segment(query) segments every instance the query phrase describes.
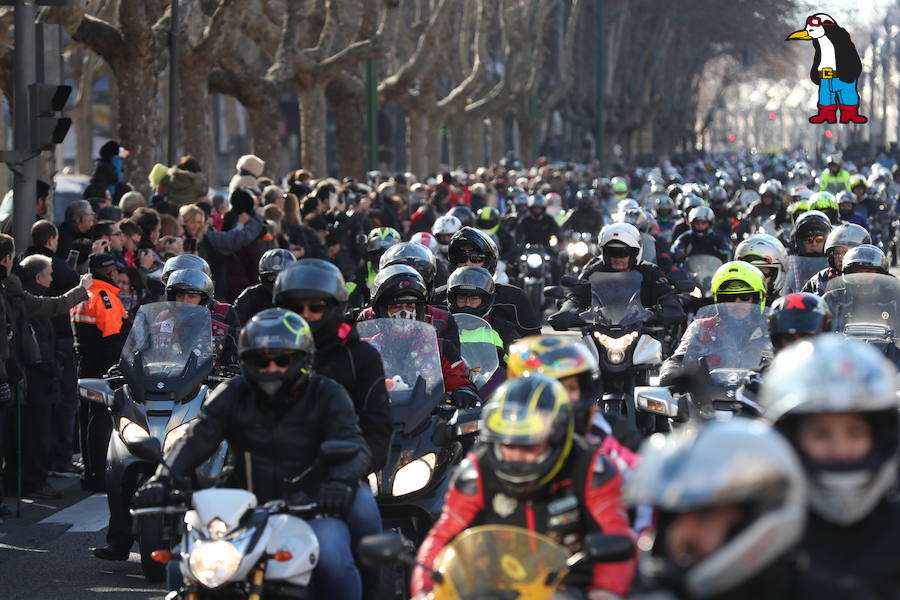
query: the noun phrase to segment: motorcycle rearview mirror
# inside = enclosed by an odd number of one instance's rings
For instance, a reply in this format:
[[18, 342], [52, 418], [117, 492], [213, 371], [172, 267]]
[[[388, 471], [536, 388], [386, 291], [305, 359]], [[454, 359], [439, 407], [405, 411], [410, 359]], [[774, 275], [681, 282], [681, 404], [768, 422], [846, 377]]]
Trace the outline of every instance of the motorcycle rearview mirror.
[[619, 562], [631, 559], [635, 553], [635, 547], [633, 539], [625, 535], [593, 534], [588, 536], [585, 541], [586, 554], [592, 562], [600, 562], [604, 563], [613, 562]]
[[561, 286], [546, 286], [543, 290], [543, 294], [545, 297], [560, 300], [565, 297], [565, 292]]
[[562, 275], [560, 282], [563, 287], [569, 287], [569, 288], [578, 286], [582, 282], [577, 277], [570, 275]]
[[639, 410], [656, 414], [675, 419], [679, 416], [679, 404], [674, 398], [670, 390], [665, 387], [636, 386], [634, 390], [636, 402], [636, 406]]
[[320, 446], [319, 453], [319, 462], [324, 466], [332, 466], [346, 462], [356, 457], [360, 450], [359, 445], [354, 442], [339, 440], [330, 440], [325, 442]]
[[371, 568], [384, 568], [398, 565], [411, 566], [419, 566], [427, 570], [435, 583], [440, 585], [445, 581], [442, 574], [415, 561], [414, 555], [402, 537], [396, 533], [391, 532], [367, 536], [360, 541], [357, 547], [357, 554], [364, 565]]
[[80, 398], [108, 407], [114, 407], [114, 396], [105, 380], [95, 379], [80, 379], [78, 386]]

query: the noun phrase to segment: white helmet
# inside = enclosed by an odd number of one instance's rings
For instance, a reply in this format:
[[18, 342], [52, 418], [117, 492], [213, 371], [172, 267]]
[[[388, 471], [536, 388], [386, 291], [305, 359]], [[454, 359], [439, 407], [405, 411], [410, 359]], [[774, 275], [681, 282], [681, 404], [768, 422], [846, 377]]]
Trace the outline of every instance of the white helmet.
[[768, 284], [768, 291], [770, 295], [774, 293], [781, 294], [787, 275], [788, 254], [783, 244], [774, 237], [768, 234], [757, 234], [741, 242], [736, 248], [734, 258], [752, 264], [760, 269], [765, 275], [766, 269], [774, 269], [778, 272]]
[[446, 254], [450, 239], [453, 235], [462, 228], [462, 223], [457, 217], [450, 215], [444, 215], [437, 218], [432, 228], [431, 234], [435, 236], [437, 242], [439, 251]]
[[417, 232], [411, 236], [410, 241], [412, 243], [416, 243], [426, 247], [434, 253], [438, 248], [438, 243], [435, 237], [431, 234], [427, 232]]
[[599, 245], [602, 247], [609, 243], [618, 242], [624, 245], [639, 251], [641, 247], [641, 238], [640, 233], [636, 227], [629, 223], [615, 223], [604, 226], [601, 230], [599, 236]]
[[798, 420], [805, 415], [835, 413], [856, 413], [867, 418], [871, 427], [872, 445], [868, 454], [855, 462], [838, 464], [815, 460], [798, 448], [805, 458], [811, 506], [822, 518], [839, 525], [846, 526], [857, 522], [870, 513], [896, 482], [898, 463], [898, 433], [900, 429], [900, 406], [896, 394], [896, 369], [880, 352], [864, 342], [837, 334], [821, 334], [813, 338], [794, 344], [779, 352], [762, 380], [760, 402], [764, 409], [764, 418], [775, 424], [797, 446], [795, 435]]
[[[679, 577], [681, 581], [659, 582], [682, 587], [691, 599], [719, 596], [740, 586], [779, 560], [799, 542], [804, 532], [807, 511], [806, 482], [800, 462], [785, 439], [763, 422], [738, 418], [723, 422], [711, 422], [701, 427], [691, 427], [667, 436], [657, 433], [646, 441], [640, 452], [642, 460], [625, 484], [624, 499], [630, 505], [648, 505], [659, 511], [662, 535], [665, 531], [663, 523], [681, 513], [723, 506], [740, 506], [743, 518], [719, 548], [690, 566], [677, 565], [663, 547], [642, 551], [638, 564], [642, 574], [650, 578]], [[645, 542], [654, 543], [642, 538], [638, 547], [646, 548]], [[654, 540], [660, 544], [661, 535]]]

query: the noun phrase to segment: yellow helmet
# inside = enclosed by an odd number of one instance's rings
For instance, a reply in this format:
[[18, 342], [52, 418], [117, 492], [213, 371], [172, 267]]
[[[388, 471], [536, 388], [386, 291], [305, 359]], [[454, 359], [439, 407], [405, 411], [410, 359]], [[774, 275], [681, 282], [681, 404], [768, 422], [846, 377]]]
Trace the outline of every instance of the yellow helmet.
[[[484, 408], [481, 440], [493, 447], [485, 455], [486, 467], [496, 475], [501, 486], [508, 493], [518, 496], [529, 495], [551, 481], [561, 470], [572, 448], [574, 436], [574, 419], [571, 405], [564, 387], [557, 381], [543, 374], [533, 373], [527, 376], [510, 379], [497, 389]], [[550, 447], [537, 461], [528, 463], [504, 460], [500, 445], [536, 446], [546, 444]]]
[[509, 359], [507, 367], [508, 378], [519, 377], [532, 372], [541, 373], [558, 380], [570, 376], [595, 371], [598, 367], [596, 359], [584, 344], [570, 336], [554, 335], [528, 336], [509, 346]]
[[714, 300], [720, 302], [730, 295], [751, 293], [757, 295], [757, 301], [760, 306], [765, 307], [766, 289], [765, 277], [759, 268], [747, 262], [739, 261], [732, 261], [724, 264], [717, 269], [711, 281], [711, 289]]

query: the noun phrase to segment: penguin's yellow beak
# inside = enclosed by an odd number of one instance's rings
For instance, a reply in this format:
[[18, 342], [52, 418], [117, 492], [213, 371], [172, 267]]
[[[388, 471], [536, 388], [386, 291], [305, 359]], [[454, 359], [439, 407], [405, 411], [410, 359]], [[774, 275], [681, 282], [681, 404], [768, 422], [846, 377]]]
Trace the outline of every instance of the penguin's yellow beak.
[[805, 29], [804, 29], [793, 32], [789, 35], [785, 41], [792, 40], [809, 40], [813, 39], [808, 33]]

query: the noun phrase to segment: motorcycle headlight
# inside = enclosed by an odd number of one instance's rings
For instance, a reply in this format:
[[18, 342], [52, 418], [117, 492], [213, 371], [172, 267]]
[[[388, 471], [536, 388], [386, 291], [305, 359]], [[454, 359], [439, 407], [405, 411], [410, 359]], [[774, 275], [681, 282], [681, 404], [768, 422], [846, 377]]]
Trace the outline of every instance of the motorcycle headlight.
[[691, 291], [689, 295], [692, 297], [697, 298], [699, 299], [703, 297], [703, 293], [700, 289], [700, 288], [695, 286], [695, 288]]
[[392, 496], [401, 496], [415, 492], [425, 487], [430, 480], [436, 461], [436, 453], [429, 453], [405, 465], [397, 471], [393, 481], [392, 492]]
[[126, 444], [134, 443], [144, 438], [149, 437], [149, 433], [138, 424], [125, 417], [120, 417], [119, 426], [122, 438]]
[[621, 363], [625, 357], [625, 352], [635, 340], [638, 336], [638, 332], [634, 331], [617, 338], [598, 332], [594, 332], [594, 335], [597, 340], [607, 351], [607, 356], [610, 362], [616, 364]]
[[197, 419], [193, 419], [176, 427], [168, 432], [165, 437], [163, 449], [164, 453], [168, 453], [171, 447], [186, 434], [190, 426]]
[[377, 497], [378, 493], [378, 486], [377, 477], [375, 473], [370, 473], [368, 476], [368, 482], [373, 495]]
[[573, 245], [573, 251], [576, 256], [580, 258], [588, 254], [589, 250], [588, 244], [583, 241], [579, 241]]
[[535, 269], [540, 267], [543, 263], [543, 259], [540, 255], [536, 254], [529, 254], [526, 259], [526, 263], [529, 268]]
[[200, 584], [208, 588], [215, 588], [225, 583], [238, 570], [241, 560], [241, 554], [230, 541], [219, 540], [213, 541], [199, 542], [194, 546], [189, 559], [189, 565], [191, 572]]

